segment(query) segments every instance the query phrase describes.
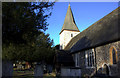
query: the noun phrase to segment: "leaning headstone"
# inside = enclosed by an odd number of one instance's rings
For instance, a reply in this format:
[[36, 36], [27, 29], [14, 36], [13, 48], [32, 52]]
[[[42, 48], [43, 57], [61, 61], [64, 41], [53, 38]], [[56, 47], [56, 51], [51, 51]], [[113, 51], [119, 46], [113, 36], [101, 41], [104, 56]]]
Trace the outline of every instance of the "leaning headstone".
[[43, 77], [43, 66], [39, 64], [38, 63], [35, 67], [34, 74], [34, 76], [40, 78], [38, 77]]
[[10, 61], [2, 61], [2, 76], [5, 77], [3, 76], [7, 77], [6, 76], [8, 77], [13, 76], [13, 63]]

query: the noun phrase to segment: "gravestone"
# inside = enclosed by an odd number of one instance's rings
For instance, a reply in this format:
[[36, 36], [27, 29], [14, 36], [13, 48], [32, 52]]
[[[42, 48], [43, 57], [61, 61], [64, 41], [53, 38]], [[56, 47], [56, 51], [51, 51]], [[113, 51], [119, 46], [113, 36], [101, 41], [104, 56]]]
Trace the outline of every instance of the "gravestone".
[[49, 74], [52, 73], [52, 69], [53, 69], [52, 65], [47, 65], [47, 69]]
[[70, 69], [68, 68], [61, 68], [61, 76], [71, 76], [70, 73]]
[[67, 67], [69, 68], [65, 67], [62, 67], [61, 70], [61, 76], [64, 76], [62, 77], [66, 76], [71, 77], [69, 76], [76, 77], [81, 77], [81, 69], [79, 68], [71, 68]]
[[43, 65], [38, 64], [35, 66], [34, 75], [36, 77], [40, 76], [43, 77]]
[[2, 61], [2, 76], [13, 76], [13, 63], [10, 61]]

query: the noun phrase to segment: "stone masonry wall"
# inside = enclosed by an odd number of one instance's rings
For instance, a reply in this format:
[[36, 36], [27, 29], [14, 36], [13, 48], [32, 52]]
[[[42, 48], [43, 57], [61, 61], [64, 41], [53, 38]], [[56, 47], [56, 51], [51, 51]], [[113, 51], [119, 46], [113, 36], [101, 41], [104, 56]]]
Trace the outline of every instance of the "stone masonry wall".
[[[105, 63], [108, 67], [109, 71], [109, 75], [112, 76], [119, 76], [120, 72], [120, 41], [111, 43], [101, 46], [94, 48], [93, 48], [96, 52], [96, 56], [97, 70], [97, 74], [105, 74], [103, 70]], [[87, 75], [91, 76], [95, 74], [96, 74], [96, 66], [91, 68], [90, 67], [86, 67], [85, 60], [86, 62], [85, 55], [85, 51], [82, 51], [77, 53], [80, 53], [79, 58], [80, 60], [79, 61], [80, 65], [79, 63], [80, 66], [79, 66], [81, 69], [81, 74], [82, 76]], [[110, 51], [111, 47], [114, 47], [117, 52], [117, 55], [118, 59], [117, 64], [111, 64]], [[87, 51], [89, 51], [88, 49]]]
[[[119, 62], [120, 64], [120, 41], [117, 42], [111, 43], [106, 45], [100, 46], [95, 48], [96, 54], [97, 59], [96, 57], [97, 67], [97, 71], [98, 69], [97, 73], [100, 74], [104, 73], [103, 72], [103, 69], [105, 64], [108, 66], [109, 70], [109, 75], [114, 76], [118, 75], [118, 71], [120, 71], [120, 69], [117, 67], [120, 66]], [[114, 47], [114, 48], [117, 52], [117, 55], [118, 59], [117, 64], [111, 64], [111, 60], [112, 58], [110, 56], [110, 50], [111, 52], [113, 48], [112, 47]]]
[[79, 64], [80, 62], [81, 74], [83, 76], [90, 76], [94, 74], [95, 72], [95, 67], [86, 67], [86, 63], [84, 62], [86, 62], [85, 55], [85, 51], [81, 51], [83, 52], [80, 52], [80, 57], [79, 55], [80, 59], [79, 57], [80, 61]]

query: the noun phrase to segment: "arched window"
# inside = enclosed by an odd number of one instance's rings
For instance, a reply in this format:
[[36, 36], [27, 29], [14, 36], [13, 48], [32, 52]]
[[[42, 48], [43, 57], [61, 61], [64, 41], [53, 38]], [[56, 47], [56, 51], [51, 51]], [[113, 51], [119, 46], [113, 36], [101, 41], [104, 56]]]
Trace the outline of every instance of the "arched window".
[[90, 56], [89, 58], [89, 53], [87, 53], [87, 57], [88, 55], [87, 59], [88, 65], [86, 66], [90, 66], [90, 61], [89, 63], [90, 58], [89, 60]]
[[92, 49], [85, 51], [86, 55], [85, 53], [86, 61], [86, 67], [94, 67], [95, 65], [95, 59], [94, 50]]
[[79, 61], [80, 55], [81, 54], [77, 53], [75, 55], [75, 66], [78, 67], [79, 67], [80, 63]]
[[116, 64], [117, 62], [116, 58], [117, 60], [116, 55], [116, 53], [114, 47], [112, 51], [112, 57], [113, 55], [112, 60], [113, 58], [113, 64]]
[[92, 51], [92, 63], [93, 67], [95, 64], [94, 57], [94, 53]]
[[113, 64], [117, 64], [117, 58], [118, 60], [116, 48], [112, 47], [110, 49], [110, 63]]
[[89, 58], [90, 56], [90, 66], [92, 66], [92, 53], [91, 51]]

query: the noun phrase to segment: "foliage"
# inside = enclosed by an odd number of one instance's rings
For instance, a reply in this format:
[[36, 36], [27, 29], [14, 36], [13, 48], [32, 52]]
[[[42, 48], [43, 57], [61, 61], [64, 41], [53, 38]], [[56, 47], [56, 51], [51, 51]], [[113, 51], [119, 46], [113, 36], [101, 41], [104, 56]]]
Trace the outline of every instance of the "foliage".
[[[48, 63], [49, 61], [52, 62], [51, 59], [52, 61], [55, 53], [55, 52], [53, 47], [50, 46], [53, 46], [53, 40], [50, 39], [49, 34], [45, 35], [44, 33], [41, 33], [37, 38], [36, 42], [33, 44], [31, 48], [33, 47], [32, 52], [31, 50], [32, 55], [31, 53], [30, 56], [29, 55], [27, 60], [30, 61], [34, 61], [39, 62], [40, 61], [44, 61]], [[32, 57], [33, 58], [30, 57], [31, 55]], [[28, 50], [30, 50], [29, 48]]]
[[[53, 5], [53, 3], [44, 2], [38, 3], [32, 3], [26, 2], [20, 3], [22, 2], [18, 3], [19, 2], [15, 3], [13, 2], [5, 3], [7, 2], [3, 3], [2, 4], [2, 10], [3, 8], [2, 15], [2, 27], [3, 43], [8, 43], [6, 44], [13, 43], [17, 44], [22, 43], [26, 43], [32, 41], [34, 41], [33, 37], [34, 38], [35, 38], [41, 33], [40, 30], [40, 29], [42, 30], [46, 30], [48, 25], [47, 20], [47, 19], [51, 14], [51, 12], [47, 12], [50, 14], [45, 14], [45, 10], [46, 10], [50, 9]], [[37, 12], [34, 11], [37, 10]]]
[[[53, 39], [52, 41], [49, 37], [49, 35], [45, 35], [45, 34], [41, 32], [46, 30], [48, 25], [49, 25], [47, 22], [47, 17], [48, 19], [51, 14], [51, 12], [50, 10], [54, 4], [55, 3], [43, 2], [36, 3], [24, 2], [8, 2], [10, 3], [4, 2], [6, 3], [2, 3], [2, 37], [3, 43], [2, 47], [3, 51], [3, 59], [6, 59], [14, 61], [17, 60], [34, 61], [38, 61], [43, 60], [42, 58], [46, 58], [50, 55], [49, 54], [49, 52], [51, 52], [54, 50], [50, 47], [53, 45]], [[48, 55], [48, 56], [44, 57], [46, 55]], [[38, 60], [35, 60], [36, 59]]]

